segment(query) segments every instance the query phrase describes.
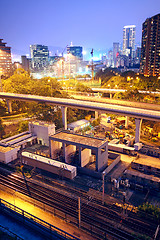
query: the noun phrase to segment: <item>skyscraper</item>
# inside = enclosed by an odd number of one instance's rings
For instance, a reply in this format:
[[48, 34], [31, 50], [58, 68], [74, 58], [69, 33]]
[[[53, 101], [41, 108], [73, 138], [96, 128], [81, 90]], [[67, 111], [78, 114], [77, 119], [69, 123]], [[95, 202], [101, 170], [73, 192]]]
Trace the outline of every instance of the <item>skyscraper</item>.
[[117, 55], [118, 57], [120, 46], [119, 48], [119, 43], [113, 43], [113, 59], [114, 67], [117, 67], [117, 63], [116, 65], [117, 61]]
[[83, 60], [83, 56], [82, 51], [83, 50], [82, 47], [78, 46], [73, 46], [72, 43], [70, 47], [69, 45], [67, 48], [67, 54], [69, 54], [69, 53], [73, 55], [73, 56], [77, 58], [77, 60]]
[[0, 39], [0, 75], [10, 74], [9, 73], [11, 72], [12, 68], [11, 53], [11, 48], [6, 46], [6, 45], [7, 44], [2, 42], [3, 39]]
[[37, 44], [35, 45], [30, 45], [30, 51], [32, 62], [32, 68], [35, 70], [42, 70], [48, 65], [49, 61], [49, 53], [48, 46], [41, 45], [37, 45]]
[[136, 26], [134, 25], [127, 25], [129, 26], [124, 26], [123, 31], [123, 54], [127, 56], [131, 56], [132, 60], [134, 56], [135, 46], [135, 38]]
[[160, 76], [160, 14], [158, 14], [150, 18], [147, 18], [145, 22], [143, 23], [142, 28], [142, 38], [141, 55], [140, 72], [147, 76]]

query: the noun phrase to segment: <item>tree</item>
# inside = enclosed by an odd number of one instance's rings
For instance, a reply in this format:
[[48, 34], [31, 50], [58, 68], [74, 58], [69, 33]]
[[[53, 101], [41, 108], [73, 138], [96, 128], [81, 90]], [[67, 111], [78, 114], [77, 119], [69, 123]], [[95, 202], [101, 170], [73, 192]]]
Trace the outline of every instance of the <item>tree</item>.
[[4, 116], [5, 115], [7, 111], [6, 104], [4, 101], [1, 101], [0, 104], [0, 116]]
[[24, 122], [20, 122], [18, 130], [19, 133], [24, 132], [28, 130], [28, 123], [29, 125], [28, 121], [22, 121]]
[[2, 139], [5, 133], [4, 130], [4, 128], [1, 117], [0, 119], [0, 138]]
[[76, 91], [83, 92], [92, 92], [92, 89], [87, 86], [83, 84], [78, 82], [76, 85]]

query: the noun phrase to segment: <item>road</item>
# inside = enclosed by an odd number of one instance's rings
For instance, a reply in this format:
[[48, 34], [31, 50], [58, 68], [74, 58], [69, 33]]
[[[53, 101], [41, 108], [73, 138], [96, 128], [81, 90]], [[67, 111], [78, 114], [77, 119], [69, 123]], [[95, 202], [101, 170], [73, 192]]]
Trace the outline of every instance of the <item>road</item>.
[[72, 99], [64, 98], [58, 98], [48, 97], [33, 95], [18, 94], [1, 92], [0, 95], [1, 98], [11, 100], [30, 101], [35, 102], [39, 102], [51, 105], [57, 105], [61, 106], [74, 108], [83, 109], [94, 111], [105, 112], [127, 116], [137, 118], [145, 119], [155, 121], [160, 121], [160, 112], [156, 110], [151, 110], [142, 108], [138, 108], [130, 106], [124, 106], [113, 104], [103, 103], [99, 102], [85, 101], [83, 96], [83, 100]]

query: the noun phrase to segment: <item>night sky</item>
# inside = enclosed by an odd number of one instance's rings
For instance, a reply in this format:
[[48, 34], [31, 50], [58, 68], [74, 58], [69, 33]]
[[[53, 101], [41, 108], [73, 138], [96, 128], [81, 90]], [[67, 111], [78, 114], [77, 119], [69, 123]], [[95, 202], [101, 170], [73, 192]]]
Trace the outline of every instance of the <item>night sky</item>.
[[79, 45], [84, 47], [84, 49], [90, 48], [99, 49], [110, 49], [114, 42], [122, 42], [123, 32], [123, 26], [128, 25], [136, 25], [136, 43], [140, 43], [141, 39], [141, 34], [142, 24], [147, 18], [160, 13], [160, 0], [132, 0], [134, 1], [125, 0], [58, 0], [1, 0], [0, 7], [0, 20], [1, 38], [12, 48], [12, 52], [18, 54], [29, 54], [29, 44], [40, 44], [47, 45], [51, 49], [54, 47], [59, 47], [63, 48], [72, 41], [74, 45]]

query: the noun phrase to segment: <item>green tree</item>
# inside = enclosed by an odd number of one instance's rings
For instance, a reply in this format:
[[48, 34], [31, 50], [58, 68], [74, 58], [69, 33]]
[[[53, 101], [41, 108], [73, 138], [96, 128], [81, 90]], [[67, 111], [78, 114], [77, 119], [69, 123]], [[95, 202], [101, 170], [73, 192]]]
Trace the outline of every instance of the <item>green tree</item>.
[[21, 122], [20, 122], [18, 130], [19, 133], [23, 132], [28, 131], [28, 123], [29, 125], [28, 121], [23, 121]]
[[2, 119], [0, 117], [0, 138], [2, 139], [5, 133], [4, 130], [4, 126], [2, 122]]
[[81, 92], [92, 92], [92, 89], [87, 86], [83, 84], [78, 82], [76, 85], [76, 86], [75, 90]]

